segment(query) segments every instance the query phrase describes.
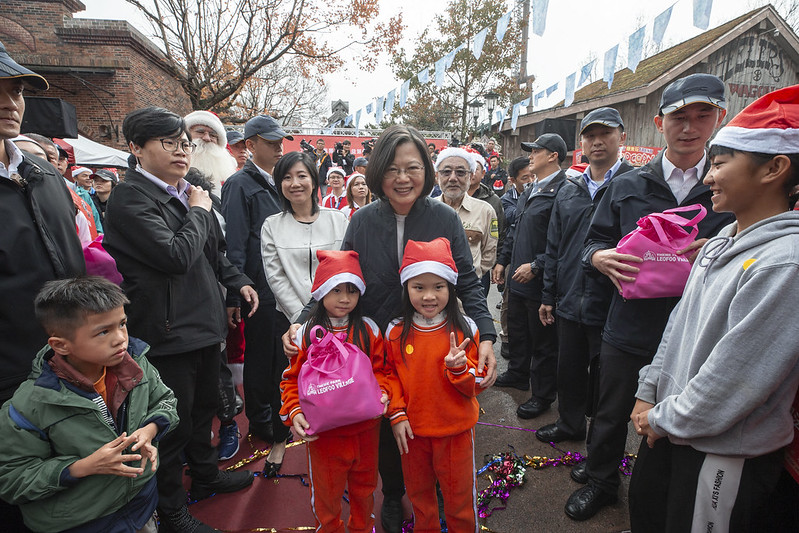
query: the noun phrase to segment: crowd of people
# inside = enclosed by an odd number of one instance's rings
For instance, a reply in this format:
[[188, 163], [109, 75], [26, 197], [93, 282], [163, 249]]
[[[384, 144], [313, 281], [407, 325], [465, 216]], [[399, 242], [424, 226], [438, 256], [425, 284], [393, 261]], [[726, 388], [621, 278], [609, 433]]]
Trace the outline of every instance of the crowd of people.
[[[14, 62], [0, 43], [0, 187], [7, 228], [0, 242], [2, 348], [0, 352], [0, 521], [12, 531], [106, 531], [203, 533], [215, 530], [190, 514], [182, 478], [188, 466], [191, 499], [246, 489], [253, 481], [252, 471], [219, 469], [240, 447], [236, 416], [244, 410], [250, 434], [271, 444], [262, 474], [277, 477], [291, 439], [306, 440], [313, 510], [319, 531], [373, 531], [374, 492], [382, 479], [381, 525], [388, 532], [402, 531], [402, 499], [406, 494], [413, 508], [414, 532], [441, 531], [440, 514], [450, 532], [478, 531], [474, 442], [479, 409], [476, 397], [492, 385], [531, 392], [515, 413], [520, 419], [537, 419], [557, 401], [558, 419], [535, 432], [541, 442], [585, 441], [588, 457], [569, 476], [583, 485], [564, 502], [568, 518], [586, 521], [619, 498], [619, 470], [630, 421], [642, 439], [629, 490], [632, 531], [795, 530], [797, 485], [783, 463], [784, 449], [794, 438], [792, 406], [799, 384], [799, 349], [781, 319], [792, 307], [799, 264], [799, 214], [792, 210], [799, 179], [799, 86], [776, 90], [753, 103], [726, 125], [725, 85], [712, 74], [690, 74], [663, 89], [654, 123], [666, 146], [650, 163], [635, 169], [619, 154], [628, 137], [619, 111], [605, 106], [587, 113], [579, 126], [579, 145], [588, 162], [565, 171], [568, 145], [552, 132], [520, 145], [529, 155], [505, 163], [495, 140], [438, 149], [410, 125], [391, 126], [356, 159], [347, 140], [330, 153], [321, 139], [304, 151], [283, 153], [283, 140], [294, 138], [270, 115], [252, 116], [241, 131], [226, 129], [216, 114], [197, 110], [184, 117], [155, 106], [129, 112], [121, 126], [130, 154], [127, 170], [77, 166], [63, 142], [31, 132], [20, 135], [25, 83], [46, 90], [47, 80]], [[299, 376], [308, 365], [320, 326], [364, 353], [378, 386], [375, 399], [383, 415], [316, 432], [318, 421], [304, 411]], [[624, 298], [621, 290], [641, 273], [646, 258], [619, 252], [616, 246], [645, 216], [675, 208], [706, 213], [697, 223], [697, 239], [677, 252], [693, 265], [683, 296]], [[486, 300], [493, 283], [501, 295], [499, 333]], [[497, 341], [508, 370], [498, 375], [494, 346]], [[344, 490], [351, 505], [347, 525], [341, 519]], [[218, 446], [211, 445], [213, 418], [219, 418]]]

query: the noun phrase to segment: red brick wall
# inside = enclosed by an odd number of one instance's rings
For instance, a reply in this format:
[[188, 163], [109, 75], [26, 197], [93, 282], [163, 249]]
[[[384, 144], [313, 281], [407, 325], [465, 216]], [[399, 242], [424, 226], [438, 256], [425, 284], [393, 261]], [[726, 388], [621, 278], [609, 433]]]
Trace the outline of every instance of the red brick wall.
[[0, 37], [12, 58], [42, 75], [50, 82], [50, 89], [37, 95], [62, 98], [76, 106], [79, 132], [88, 138], [118, 148], [126, 147], [121, 129], [122, 120], [128, 112], [144, 106], [157, 105], [184, 115], [191, 111], [190, 102], [177, 81], [163, 65], [160, 50], [126, 22], [94, 19], [73, 19], [72, 14], [86, 8], [77, 0], [2, 0], [3, 6], [0, 16]]

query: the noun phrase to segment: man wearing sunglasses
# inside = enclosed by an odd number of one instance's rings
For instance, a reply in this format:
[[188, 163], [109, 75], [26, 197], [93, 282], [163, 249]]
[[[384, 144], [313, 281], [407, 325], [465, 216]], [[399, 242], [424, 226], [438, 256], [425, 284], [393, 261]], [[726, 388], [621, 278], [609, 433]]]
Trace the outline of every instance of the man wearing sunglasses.
[[531, 398], [517, 408], [517, 415], [524, 419], [535, 418], [548, 410], [556, 395], [557, 341], [554, 329], [544, 327], [538, 319], [538, 309], [542, 298], [544, 256], [546, 251], [548, 225], [555, 197], [567, 178], [560, 166], [567, 154], [567, 144], [558, 134], [547, 133], [540, 136], [532, 143], [521, 143], [522, 149], [529, 152], [531, 169], [536, 181], [528, 186], [518, 199], [515, 221], [506, 239], [493, 271], [494, 283], [503, 283], [507, 274], [509, 291], [508, 302], [508, 318], [509, 358], [508, 370], [498, 377], [496, 385], [532, 391]]

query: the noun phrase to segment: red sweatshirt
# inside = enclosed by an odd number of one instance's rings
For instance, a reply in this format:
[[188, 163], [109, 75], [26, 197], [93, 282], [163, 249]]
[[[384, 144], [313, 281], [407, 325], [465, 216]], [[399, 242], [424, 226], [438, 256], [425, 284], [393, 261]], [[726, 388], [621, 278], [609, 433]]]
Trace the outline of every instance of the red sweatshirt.
[[[388, 415], [393, 425], [403, 420], [409, 420], [414, 435], [429, 437], [439, 437], [457, 435], [475, 426], [479, 413], [479, 405], [475, 397], [483, 390], [478, 386], [485, 374], [477, 375], [479, 335], [476, 325], [471, 319], [465, 318], [471, 329], [474, 341], [466, 348], [467, 364], [458, 368], [447, 369], [444, 360], [450, 349], [450, 329], [447, 321], [423, 326], [415, 323], [409, 334], [404, 346], [399, 345], [403, 322], [398, 319], [390, 324], [386, 332], [386, 344], [388, 383], [390, 387]], [[466, 336], [457, 330], [455, 339], [459, 345]]]

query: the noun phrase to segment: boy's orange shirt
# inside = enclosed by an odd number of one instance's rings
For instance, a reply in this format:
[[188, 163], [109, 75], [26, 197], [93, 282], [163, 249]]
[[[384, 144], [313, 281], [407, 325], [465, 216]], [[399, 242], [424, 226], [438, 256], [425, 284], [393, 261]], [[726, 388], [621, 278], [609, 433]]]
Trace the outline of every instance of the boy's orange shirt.
[[[444, 360], [450, 349], [450, 331], [446, 321], [430, 327], [413, 326], [405, 343], [401, 346], [400, 337], [403, 322], [396, 320], [389, 325], [386, 332], [386, 361], [390, 388], [388, 414], [392, 425], [407, 419], [415, 436], [438, 437], [456, 435], [475, 426], [479, 413], [479, 406], [476, 397], [482, 390], [479, 385], [485, 374], [477, 375], [479, 335], [475, 323], [467, 318], [474, 340], [466, 349], [467, 364], [459, 368], [447, 369]], [[457, 331], [456, 341], [459, 345], [465, 338], [463, 332]]]
[[[302, 412], [299, 402], [298, 376], [303, 364], [307, 359], [308, 346], [304, 339], [307, 323], [298, 330], [297, 335], [292, 342], [299, 350], [298, 354], [290, 360], [288, 367], [284, 370], [280, 387], [282, 405], [280, 411], [280, 417], [285, 425], [291, 426], [296, 415]], [[377, 324], [365, 316], [363, 320], [369, 337], [370, 356], [374, 374], [382, 391], [388, 393], [388, 388], [386, 374], [384, 366], [384, 346], [383, 337]], [[380, 419], [375, 419], [335, 429], [336, 434], [340, 436], [357, 433], [368, 427], [378, 423]], [[346, 332], [347, 326], [333, 327], [331, 331], [335, 333]], [[350, 334], [347, 338], [347, 342], [354, 343]], [[340, 407], [345, 410], [346, 405]]]

